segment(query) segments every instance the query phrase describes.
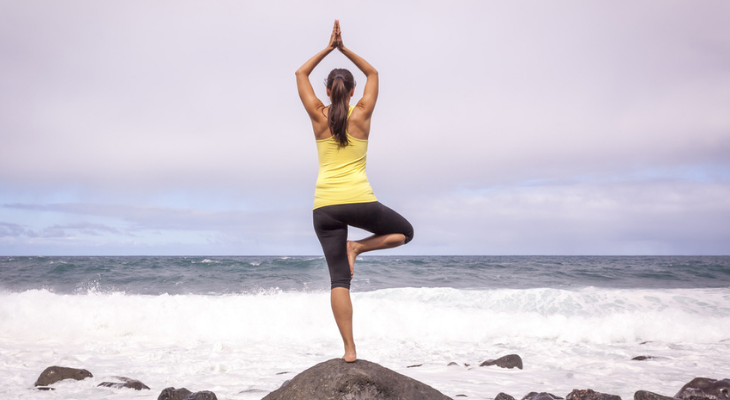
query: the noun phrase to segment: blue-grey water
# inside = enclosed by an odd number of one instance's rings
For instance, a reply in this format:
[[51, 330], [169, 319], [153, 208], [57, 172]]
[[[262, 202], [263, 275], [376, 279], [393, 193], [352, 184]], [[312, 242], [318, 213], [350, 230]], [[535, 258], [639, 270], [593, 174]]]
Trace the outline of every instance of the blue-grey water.
[[[617, 288], [711, 288], [730, 287], [730, 256], [365, 256], [357, 260], [353, 291], [369, 291], [390, 288], [415, 287], [448, 287], [460, 289], [482, 289], [573, 288], [590, 287]], [[92, 290], [133, 294], [217, 294], [246, 293], [276, 288], [286, 291], [318, 291], [330, 288], [326, 263], [322, 257], [243, 256], [239, 257], [169, 257], [111, 256], [104, 257], [0, 257], [0, 289], [17, 292], [32, 289], [46, 289], [58, 293], [77, 293]]]

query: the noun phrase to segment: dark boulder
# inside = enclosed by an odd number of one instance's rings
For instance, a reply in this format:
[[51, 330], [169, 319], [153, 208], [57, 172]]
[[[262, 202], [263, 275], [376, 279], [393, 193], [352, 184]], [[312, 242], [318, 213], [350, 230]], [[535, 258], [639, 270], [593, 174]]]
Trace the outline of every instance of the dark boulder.
[[660, 395], [652, 392], [640, 390], [640, 391], [635, 392], [634, 396], [634, 400], [673, 400], [673, 398], [671, 397]]
[[425, 384], [374, 363], [360, 359], [353, 363], [348, 363], [341, 359], [333, 359], [314, 366], [297, 375], [287, 384], [265, 396], [262, 400], [379, 400], [402, 399], [437, 400], [446, 400], [450, 398], [433, 388]]
[[193, 393], [185, 388], [177, 389], [173, 387], [169, 387], [164, 389], [158, 397], [158, 400], [217, 400], [216, 396], [213, 392], [207, 391], [201, 391]]
[[494, 360], [488, 360], [481, 363], [479, 367], [496, 365], [502, 368], [512, 368], [516, 367], [523, 370], [523, 364], [522, 360], [519, 355], [515, 354], [510, 354]]
[[183, 399], [184, 400], [217, 400], [217, 397], [213, 392], [209, 391], [200, 391], [194, 393]]
[[123, 382], [103, 382], [96, 386], [99, 387], [124, 388], [129, 388], [137, 390], [149, 390], [151, 389], [140, 381], [124, 377], [113, 377]]
[[40, 375], [34, 385], [37, 386], [47, 386], [62, 380], [69, 379], [82, 380], [93, 376], [88, 370], [56, 366], [52, 366], [45, 369]]
[[632, 359], [632, 360], [637, 361], [641, 361], [652, 360], [656, 358], [653, 356], [637, 356], [633, 358]]
[[596, 392], [591, 389], [581, 390], [575, 389], [566, 396], [566, 400], [622, 400], [619, 396], [615, 395], [607, 394]]
[[158, 397], [158, 400], [183, 400], [187, 397], [193, 393], [185, 388], [176, 389], [173, 387], [168, 387], [163, 390]]
[[535, 392], [531, 392], [522, 398], [522, 400], [552, 400], [563, 399], [562, 397], [556, 396], [552, 394], [544, 392], [539, 393]]
[[494, 400], [515, 400], [515, 398], [507, 394], [500, 392], [495, 398]]
[[674, 397], [675, 399], [682, 400], [730, 400], [730, 379], [719, 380], [697, 377], [682, 387], [678, 393]]

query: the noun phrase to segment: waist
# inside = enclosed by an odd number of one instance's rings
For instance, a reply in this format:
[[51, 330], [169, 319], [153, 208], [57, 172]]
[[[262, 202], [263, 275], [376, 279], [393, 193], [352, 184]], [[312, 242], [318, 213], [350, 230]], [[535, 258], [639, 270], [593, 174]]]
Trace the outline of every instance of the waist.
[[372, 202], [377, 200], [366, 176], [364, 174], [360, 177], [347, 179], [326, 178], [322, 177], [318, 178], [314, 198], [314, 209], [328, 205], [345, 204]]

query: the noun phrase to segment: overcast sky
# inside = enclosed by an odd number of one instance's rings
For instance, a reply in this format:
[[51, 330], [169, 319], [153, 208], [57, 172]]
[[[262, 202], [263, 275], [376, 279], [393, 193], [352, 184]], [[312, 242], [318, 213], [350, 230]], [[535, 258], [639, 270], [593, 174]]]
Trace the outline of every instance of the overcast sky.
[[[409, 245], [380, 254], [730, 254], [730, 4], [727, 0], [495, 1], [68, 1], [0, 0], [0, 255], [321, 255], [310, 214], [317, 171], [316, 149], [309, 121], [297, 95], [293, 71], [327, 45], [334, 18], [340, 19], [344, 43], [380, 71], [380, 93], [370, 136], [368, 175], [379, 200], [404, 215], [415, 225], [415, 239]], [[323, 80], [331, 68], [345, 66], [353, 71], [361, 92], [365, 77], [342, 55], [334, 51], [310, 76], [316, 93], [325, 99]]]

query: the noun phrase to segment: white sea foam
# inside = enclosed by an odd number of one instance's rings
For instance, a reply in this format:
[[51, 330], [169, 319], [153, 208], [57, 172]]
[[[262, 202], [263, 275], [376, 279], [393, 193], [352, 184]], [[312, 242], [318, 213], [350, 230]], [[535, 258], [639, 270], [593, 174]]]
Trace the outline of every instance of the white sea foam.
[[[469, 398], [490, 399], [501, 391], [520, 398], [530, 391], [546, 391], [563, 396], [575, 388], [589, 388], [630, 398], [636, 390], [643, 389], [671, 395], [695, 376], [730, 378], [725, 356], [730, 348], [730, 289], [623, 290], [590, 288], [579, 290], [538, 289], [518, 290], [461, 290], [446, 288], [402, 288], [353, 294], [358, 355], [425, 382], [451, 396], [466, 394]], [[53, 395], [60, 399], [149, 398], [149, 394], [95, 387], [112, 376], [120, 375], [142, 380], [156, 393], [169, 386], [215, 391], [220, 399], [258, 399], [298, 372], [318, 362], [341, 355], [341, 344], [329, 306], [328, 294], [272, 291], [234, 295], [169, 295], [151, 296], [93, 292], [63, 296], [42, 289], [16, 293], [0, 293], [0, 381], [0, 398], [9, 399], [40, 398], [47, 395], [29, 389], [45, 366], [60, 365], [90, 369], [95, 378], [79, 383], [62, 383]], [[480, 361], [512, 353], [522, 356], [525, 370], [505, 370], [494, 367], [476, 367]], [[650, 361], [631, 361], [638, 354], [658, 357]], [[261, 389], [261, 393], [239, 393], [248, 389]], [[446, 367], [452, 360], [463, 366]], [[418, 368], [405, 368], [414, 364], [424, 364]]]

